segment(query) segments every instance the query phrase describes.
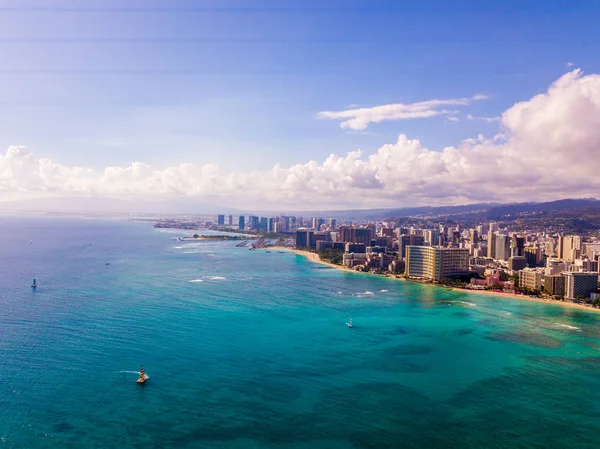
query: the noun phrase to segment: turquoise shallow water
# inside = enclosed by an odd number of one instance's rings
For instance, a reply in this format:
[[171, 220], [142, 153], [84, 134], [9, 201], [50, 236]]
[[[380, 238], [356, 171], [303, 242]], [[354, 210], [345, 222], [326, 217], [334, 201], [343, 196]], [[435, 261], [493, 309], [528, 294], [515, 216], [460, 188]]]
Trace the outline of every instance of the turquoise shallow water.
[[[235, 247], [235, 242], [176, 242], [186, 232], [153, 230], [147, 223], [39, 217], [0, 217], [0, 447], [372, 448], [403, 447], [594, 447], [600, 446], [600, 315], [551, 305], [485, 297], [325, 268], [290, 253], [255, 251]], [[151, 380], [143, 388], [135, 383], [140, 363], [145, 365]], [[40, 286], [34, 293], [29, 287], [34, 275]], [[356, 327], [349, 330], [344, 324], [351, 315]]]

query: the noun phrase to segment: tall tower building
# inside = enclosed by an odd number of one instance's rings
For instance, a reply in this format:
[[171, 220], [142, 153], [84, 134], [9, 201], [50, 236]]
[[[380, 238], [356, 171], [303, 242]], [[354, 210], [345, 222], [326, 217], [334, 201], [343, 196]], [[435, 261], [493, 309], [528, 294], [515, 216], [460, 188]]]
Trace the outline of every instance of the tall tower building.
[[487, 248], [487, 257], [495, 259], [496, 257], [496, 233], [491, 231], [488, 233]]
[[510, 246], [511, 240], [509, 236], [505, 235], [498, 234], [496, 237], [496, 255], [495, 259], [507, 261], [510, 257]]

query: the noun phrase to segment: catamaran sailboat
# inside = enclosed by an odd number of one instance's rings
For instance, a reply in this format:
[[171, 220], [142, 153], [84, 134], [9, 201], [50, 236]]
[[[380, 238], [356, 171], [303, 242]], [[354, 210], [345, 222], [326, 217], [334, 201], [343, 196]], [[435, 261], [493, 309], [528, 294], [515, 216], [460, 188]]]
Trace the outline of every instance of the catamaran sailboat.
[[142, 384], [146, 382], [149, 378], [149, 377], [145, 372], [143, 365], [140, 370], [140, 376], [137, 380], [136, 382]]
[[346, 322], [348, 328], [352, 328], [353, 326], [352, 321], [352, 317], [350, 317], [349, 320], [349, 322]]

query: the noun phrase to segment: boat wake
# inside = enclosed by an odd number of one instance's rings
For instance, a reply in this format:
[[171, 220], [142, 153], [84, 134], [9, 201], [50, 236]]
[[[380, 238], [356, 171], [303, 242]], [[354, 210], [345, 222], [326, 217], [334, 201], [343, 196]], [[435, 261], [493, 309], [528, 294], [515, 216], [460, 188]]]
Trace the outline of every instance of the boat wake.
[[140, 375], [140, 371], [123, 370], [121, 371], [119, 371], [119, 373], [123, 373], [132, 374]]

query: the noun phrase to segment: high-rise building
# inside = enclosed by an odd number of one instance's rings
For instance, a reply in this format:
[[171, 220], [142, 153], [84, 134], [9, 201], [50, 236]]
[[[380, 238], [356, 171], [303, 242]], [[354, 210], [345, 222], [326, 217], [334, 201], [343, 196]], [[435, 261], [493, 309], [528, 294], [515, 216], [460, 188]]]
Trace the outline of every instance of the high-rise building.
[[487, 257], [489, 258], [496, 259], [496, 235], [495, 233], [490, 231], [488, 234], [487, 247]]
[[248, 224], [250, 229], [257, 230], [259, 227], [259, 217], [255, 216], [249, 216], [249, 222]]
[[448, 248], [421, 246], [408, 246], [406, 249], [406, 263], [405, 274], [409, 277], [422, 278], [435, 281], [467, 275], [469, 271], [469, 250], [460, 248]]
[[266, 217], [260, 217], [259, 224], [259, 230], [263, 232], [266, 232], [268, 227], [268, 221]]
[[245, 228], [245, 217], [243, 216], [239, 216], [239, 224], [238, 226], [240, 230], [244, 230]]
[[271, 233], [274, 232], [274, 219], [273, 217], [269, 217], [267, 223], [267, 232]]
[[526, 268], [518, 272], [519, 276], [519, 287], [524, 288], [531, 290], [536, 290], [540, 291], [542, 287], [542, 273], [536, 270]]
[[426, 245], [433, 246], [435, 246], [439, 245], [439, 230], [435, 229], [429, 229], [423, 231], [424, 243]]
[[311, 248], [315, 247], [314, 231], [310, 229], [305, 228], [301, 228], [296, 231], [296, 248]]
[[527, 267], [527, 259], [523, 256], [511, 256], [508, 260], [508, 269], [511, 271], [518, 271], [523, 269]]
[[564, 237], [561, 235], [558, 236], [557, 249], [557, 257], [560, 259], [564, 259]]
[[229, 215], [228, 218], [228, 225], [231, 226], [233, 225], [233, 215]]
[[337, 241], [347, 243], [347, 242], [351, 243], [354, 242], [355, 238], [355, 228], [354, 228], [350, 226], [339, 226], [337, 231], [338, 235]]
[[483, 236], [487, 236], [489, 232], [489, 224], [484, 224], [477, 226], [477, 230], [480, 238]]
[[330, 230], [335, 230], [337, 224], [337, 220], [332, 218], [332, 219], [329, 220], [329, 226]]
[[223, 226], [225, 223], [225, 216], [223, 215], [218, 215], [217, 218], [217, 223], [219, 226]]
[[581, 236], [569, 235], [571, 236], [559, 237], [559, 244], [562, 240], [562, 249], [560, 257], [573, 262], [580, 257], [581, 253]]
[[594, 272], [598, 273], [599, 269], [599, 264], [598, 260], [596, 260], [586, 259], [581, 262], [582, 270], [585, 272]]
[[387, 227], [383, 227], [380, 229], [379, 236], [384, 237], [388, 237], [393, 238], [394, 234], [394, 232], [393, 228]]
[[314, 239], [315, 245], [316, 247], [316, 243], [320, 241], [323, 242], [329, 242], [331, 241], [330, 234], [327, 232], [315, 232], [314, 235]]
[[511, 240], [509, 236], [500, 234], [496, 234], [496, 250], [495, 259], [508, 261], [510, 255], [510, 246]]
[[574, 272], [565, 273], [565, 297], [568, 299], [585, 299], [589, 298], [590, 294], [596, 292], [598, 289], [598, 279], [599, 281], [598, 273]]
[[553, 296], [564, 296], [565, 292], [565, 276], [562, 274], [555, 274], [551, 275], [544, 275], [544, 291]]
[[519, 257], [524, 256], [524, 254], [525, 238], [521, 237], [512, 237], [510, 243], [510, 255], [513, 257]]
[[297, 230], [298, 229], [297, 220], [295, 216], [291, 216], [290, 218], [289, 216], [289, 230], [292, 231], [292, 232]]
[[477, 230], [475, 229], [471, 229], [470, 232], [470, 240], [472, 244], [477, 244], [479, 240], [479, 234]]
[[371, 242], [372, 238], [374, 234], [371, 228], [369, 227], [364, 227], [362, 228], [356, 228], [355, 233], [355, 243], [363, 243], [368, 246]]
[[499, 229], [499, 224], [494, 222], [490, 222], [489, 225], [489, 232], [497, 232]]
[[561, 259], [556, 258], [550, 258], [546, 260], [545, 275], [552, 275], [559, 274], [569, 269], [569, 262]]
[[582, 255], [584, 255], [591, 259], [595, 259], [598, 254], [600, 254], [600, 242], [589, 242], [591, 243], [586, 243], [582, 244]]
[[527, 261], [527, 265], [531, 268], [539, 266], [542, 260], [541, 256], [541, 252], [540, 248], [536, 245], [527, 247], [523, 250]]
[[412, 234], [405, 234], [400, 236], [398, 240], [399, 250], [399, 254], [401, 258], [406, 257], [406, 248], [409, 246], [421, 246], [425, 245], [425, 237]]
[[312, 220], [312, 227], [316, 230], [320, 230], [321, 227], [324, 223], [325, 225], [325, 220], [322, 218], [318, 217], [314, 217]]

